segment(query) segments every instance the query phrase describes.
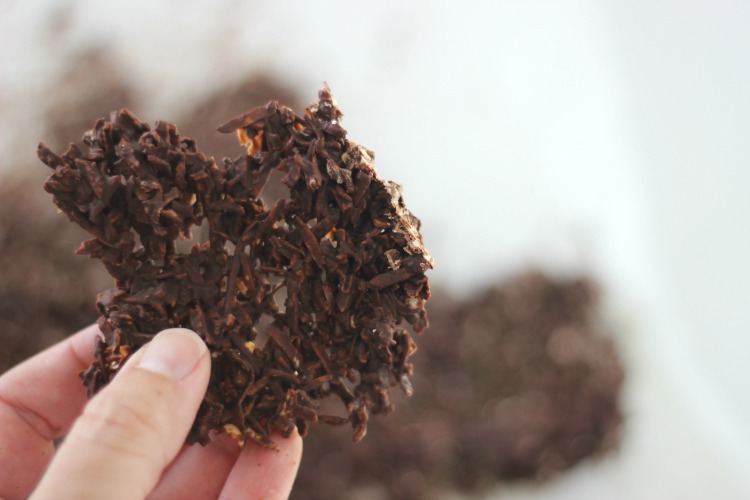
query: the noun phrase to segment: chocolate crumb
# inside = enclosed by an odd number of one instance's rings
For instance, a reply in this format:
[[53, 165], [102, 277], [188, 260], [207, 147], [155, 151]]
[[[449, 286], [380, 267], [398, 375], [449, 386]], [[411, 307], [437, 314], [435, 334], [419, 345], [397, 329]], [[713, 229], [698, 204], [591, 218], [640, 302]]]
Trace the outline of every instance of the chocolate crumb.
[[[181, 136], [173, 123], [157, 122], [153, 128], [125, 109], [111, 114], [110, 120], [99, 120], [84, 137], [85, 151], [73, 144], [60, 156], [40, 143], [38, 157], [54, 171], [45, 184], [58, 208], [95, 237], [83, 243], [77, 252], [100, 260], [115, 279], [115, 287], [99, 295], [97, 302], [101, 332], [92, 364], [81, 375], [90, 397], [109, 382], [128, 358], [163, 328], [190, 327], [206, 341], [212, 356], [211, 382], [187, 440], [207, 444], [210, 431], [229, 433], [240, 443], [248, 439], [267, 447], [275, 447], [269, 435], [275, 430], [287, 437], [296, 427], [303, 436], [311, 423], [352, 424], [354, 441], [364, 438], [370, 415], [392, 412], [389, 389], [398, 384], [409, 392], [414, 344], [407, 326], [420, 333], [428, 324], [424, 306], [430, 294], [426, 272], [433, 264], [419, 234], [420, 222], [405, 207], [399, 185], [380, 179], [374, 168], [374, 154], [349, 140], [339, 122], [342, 116], [327, 85], [302, 117], [274, 100], [220, 126], [222, 132], [236, 132], [248, 152], [219, 164], [199, 151], [194, 140]], [[260, 196], [273, 170], [282, 173], [287, 195], [268, 206]], [[320, 400], [333, 395], [342, 401], [346, 416], [319, 415]], [[192, 238], [191, 229], [204, 223], [208, 225], [207, 238], [181, 253], [176, 242]]]

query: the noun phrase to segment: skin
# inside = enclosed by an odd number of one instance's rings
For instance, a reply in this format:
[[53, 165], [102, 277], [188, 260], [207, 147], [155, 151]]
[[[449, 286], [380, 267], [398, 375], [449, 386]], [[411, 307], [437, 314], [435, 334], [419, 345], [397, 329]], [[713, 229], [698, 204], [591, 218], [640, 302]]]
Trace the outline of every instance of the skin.
[[[134, 354], [111, 383], [89, 401], [76, 374], [88, 366], [98, 329], [91, 326], [33, 357], [0, 377], [0, 498], [10, 500], [26, 498], [39, 499], [160, 499], [183, 498], [206, 499], [283, 499], [289, 496], [301, 457], [303, 440], [296, 434], [287, 439], [275, 436], [279, 451], [271, 450], [249, 443], [241, 450], [225, 435], [217, 435], [208, 446], [185, 446], [184, 442], [206, 389], [210, 372], [210, 356], [200, 337], [187, 329], [172, 329], [162, 332], [149, 344]], [[63, 437], [65, 442], [56, 449], [55, 441]]]

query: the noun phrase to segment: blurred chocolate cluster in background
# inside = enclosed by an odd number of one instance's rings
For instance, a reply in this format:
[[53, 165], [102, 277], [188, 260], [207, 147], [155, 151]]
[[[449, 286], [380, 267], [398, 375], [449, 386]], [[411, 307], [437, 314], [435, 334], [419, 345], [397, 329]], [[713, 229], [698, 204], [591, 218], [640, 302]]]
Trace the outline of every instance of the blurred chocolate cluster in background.
[[414, 395], [409, 401], [396, 401], [397, 410], [386, 418], [372, 419], [367, 438], [356, 446], [348, 445], [346, 433], [314, 432], [308, 437], [293, 499], [347, 499], [354, 488], [373, 490], [376, 498], [427, 499], [444, 490], [483, 491], [502, 481], [522, 479], [544, 480], [567, 469], [584, 458], [611, 450], [617, 445], [622, 419], [618, 398], [624, 374], [614, 347], [600, 323], [596, 286], [588, 279], [557, 280], [536, 272], [529, 272], [463, 299], [452, 298], [437, 287], [428, 308], [432, 325], [417, 341], [420, 349], [415, 356]]
[[0, 373], [40, 350], [96, 320], [98, 316], [94, 301], [97, 293], [111, 286], [111, 280], [103, 269], [74, 254], [75, 248], [83, 235], [83, 231], [57, 216], [48, 195], [40, 190], [42, 175], [32, 175], [12, 179], [5, 175], [0, 180], [0, 268], [3, 274], [0, 283]]
[[[598, 312], [598, 289], [591, 279], [555, 279], [538, 272], [522, 272], [516, 277], [467, 297], [454, 297], [436, 285], [429, 307], [431, 326], [418, 340], [419, 351], [415, 356], [414, 395], [409, 401], [395, 401], [398, 410], [389, 416], [372, 419], [365, 441], [352, 445], [347, 429], [326, 429], [309, 435], [293, 498], [300, 500], [350, 498], [353, 491], [368, 491], [373, 498], [430, 499], [440, 490], [482, 492], [503, 480], [546, 479], [569, 468], [585, 458], [616, 448], [623, 419], [618, 402], [624, 372]], [[41, 186], [46, 170], [29, 150], [27, 163], [0, 173], [0, 372], [98, 318], [94, 296], [112, 285], [101, 265], [73, 253], [84, 235], [57, 212]], [[113, 110], [128, 107], [138, 112], [139, 100], [135, 91], [98, 50], [81, 56], [55, 87], [62, 90], [51, 96], [45, 116], [48, 131], [44, 139], [55, 151], [81, 138], [82, 132]], [[257, 75], [220, 89], [181, 110], [181, 116], [174, 116], [182, 134], [196, 138], [200, 149], [218, 160], [237, 151], [236, 138], [214, 133], [215, 126], [230, 117], [273, 98], [302, 110], [295, 92], [275, 83], [271, 77]], [[95, 81], [82, 75], [98, 74]]]
[[[73, 224], [52, 205], [50, 196], [41, 189], [44, 179], [48, 173], [41, 170], [32, 150], [12, 169], [0, 170], [0, 267], [2, 274], [0, 282], [0, 369], [1, 373], [34, 353], [95, 321], [99, 316], [95, 307], [96, 294], [110, 287], [113, 281], [102, 267], [74, 254], [80, 242], [88, 238], [85, 232]], [[40, 104], [45, 125], [45, 138], [51, 146], [62, 150], [70, 142], [80, 141], [82, 132], [90, 128], [98, 117], [105, 116], [109, 110], [134, 105], [133, 94], [101, 51], [93, 50], [81, 55], [62, 74], [59, 81], [51, 84], [47, 102]]]

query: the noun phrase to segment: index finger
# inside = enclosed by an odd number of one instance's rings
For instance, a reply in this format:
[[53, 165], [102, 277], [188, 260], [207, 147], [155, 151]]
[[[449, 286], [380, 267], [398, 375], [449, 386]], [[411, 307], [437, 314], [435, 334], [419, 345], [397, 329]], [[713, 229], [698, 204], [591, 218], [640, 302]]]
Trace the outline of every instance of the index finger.
[[88, 366], [93, 356], [95, 338], [99, 333], [98, 326], [92, 325], [29, 359], [0, 377], [0, 467], [10, 480], [0, 487], [0, 496], [8, 498], [25, 498], [46, 467], [54, 452], [54, 440], [66, 433], [86, 403], [86, 392], [78, 376], [79, 372]]

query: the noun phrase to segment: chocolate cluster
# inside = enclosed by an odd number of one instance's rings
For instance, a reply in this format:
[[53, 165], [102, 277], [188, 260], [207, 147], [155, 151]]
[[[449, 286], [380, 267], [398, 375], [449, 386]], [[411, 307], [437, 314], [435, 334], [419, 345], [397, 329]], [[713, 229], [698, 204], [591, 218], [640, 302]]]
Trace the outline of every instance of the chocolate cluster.
[[[310, 423], [352, 424], [354, 441], [364, 438], [370, 414], [390, 413], [389, 389], [398, 384], [410, 394], [411, 355], [415, 348], [407, 326], [420, 333], [427, 324], [424, 306], [430, 292], [425, 273], [433, 264], [419, 233], [420, 222], [405, 208], [399, 185], [380, 179], [373, 167], [374, 153], [348, 140], [340, 124], [341, 114], [327, 86], [302, 117], [272, 101], [222, 125], [220, 131], [237, 133], [248, 152], [218, 164], [197, 149], [195, 141], [181, 136], [173, 124], [158, 121], [153, 128], [126, 110], [112, 113], [110, 120], [101, 120], [84, 136], [85, 150], [73, 145], [59, 156], [40, 143], [39, 158], [54, 170], [44, 186], [67, 216], [95, 237], [83, 243], [78, 252], [101, 260], [117, 285], [97, 299], [102, 336], [97, 343], [94, 361], [81, 376], [91, 395], [106, 385], [134, 352], [164, 328], [181, 326], [193, 329], [206, 341], [213, 359], [210, 385], [187, 441], [208, 443], [210, 431], [227, 432], [241, 443], [248, 439], [272, 448], [271, 431], [289, 435], [295, 427], [305, 436]], [[270, 206], [260, 197], [270, 179], [279, 179], [287, 194]], [[345, 414], [320, 414], [319, 401], [332, 394], [343, 402]], [[205, 240], [184, 248], [193, 228], [206, 223]]]

